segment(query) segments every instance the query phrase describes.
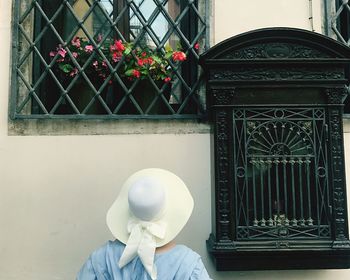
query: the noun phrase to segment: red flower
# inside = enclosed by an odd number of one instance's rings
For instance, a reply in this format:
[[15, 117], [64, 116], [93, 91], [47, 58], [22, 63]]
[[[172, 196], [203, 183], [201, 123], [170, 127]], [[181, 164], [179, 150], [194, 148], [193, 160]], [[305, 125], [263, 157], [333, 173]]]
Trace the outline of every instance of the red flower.
[[135, 68], [132, 72], [133, 76], [136, 78], [140, 78], [141, 73], [137, 70]]
[[120, 51], [124, 51], [125, 49], [125, 48], [121, 40], [115, 40], [115, 44], [114, 45], [116, 49], [116, 50]]
[[172, 57], [175, 62], [178, 61], [182, 61], [186, 60], [186, 55], [185, 53], [180, 51], [177, 51], [173, 53], [172, 56]]
[[199, 50], [200, 46], [198, 42], [194, 45], [194, 48], [197, 50]]
[[151, 65], [153, 62], [154, 61], [152, 57], [150, 57], [147, 59], [147, 63]]
[[137, 59], [137, 64], [142, 67], [144, 65], [144, 61], [141, 59]]
[[171, 78], [170, 77], [166, 77], [164, 80], [165, 83], [169, 83], [171, 80]]
[[122, 54], [121, 52], [115, 52], [112, 54], [112, 58], [114, 62], [117, 62], [121, 60]]

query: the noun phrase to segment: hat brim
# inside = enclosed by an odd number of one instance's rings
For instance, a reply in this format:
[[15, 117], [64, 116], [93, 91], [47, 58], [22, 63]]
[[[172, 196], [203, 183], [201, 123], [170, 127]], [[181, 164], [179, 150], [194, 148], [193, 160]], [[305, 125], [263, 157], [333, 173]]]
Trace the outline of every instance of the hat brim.
[[144, 177], [153, 177], [163, 185], [164, 185], [166, 192], [166, 207], [161, 220], [166, 223], [167, 227], [164, 239], [156, 239], [157, 247], [160, 247], [170, 242], [178, 235], [185, 225], [190, 217], [194, 206], [194, 201], [185, 183], [177, 176], [169, 171], [157, 168], [147, 168], [139, 171], [130, 176], [123, 185], [117, 198], [108, 211], [106, 218], [107, 224], [114, 237], [125, 244], [127, 243], [129, 236], [127, 229], [128, 222], [131, 217], [128, 202], [128, 192], [131, 185], [135, 182]]

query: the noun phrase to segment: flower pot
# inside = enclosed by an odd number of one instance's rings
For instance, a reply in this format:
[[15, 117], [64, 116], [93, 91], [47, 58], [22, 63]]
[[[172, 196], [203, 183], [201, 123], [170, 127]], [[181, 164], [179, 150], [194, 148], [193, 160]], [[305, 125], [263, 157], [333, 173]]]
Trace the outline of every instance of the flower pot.
[[[85, 82], [81, 81], [77, 81], [68, 94], [74, 103], [78, 110], [82, 113], [91, 101], [92, 100], [94, 101], [93, 102], [89, 108], [85, 113], [86, 114], [95, 115], [102, 114], [106, 114], [106, 110], [105, 109], [101, 103], [97, 98], [94, 98], [95, 94], [94, 92], [89, 85]], [[106, 90], [105, 88], [101, 94], [102, 97], [105, 101]], [[97, 84], [95, 87], [98, 88]]]
[[[163, 95], [168, 103], [170, 98], [171, 85], [169, 84], [164, 85], [163, 81], [154, 81], [157, 88], [147, 79], [145, 80], [139, 80], [137, 84], [133, 88], [134, 81], [124, 81], [126, 87], [129, 89], [133, 87], [132, 91], [123, 104], [117, 114], [128, 114], [135, 115], [144, 114], [149, 115], [170, 114], [169, 108], [166, 103], [157, 89], [161, 90], [163, 86], [164, 86]], [[116, 99], [118, 103], [122, 101], [125, 95], [124, 91], [120, 85], [116, 85], [115, 88], [116, 95]], [[135, 100], [142, 111], [142, 112], [139, 111], [134, 103], [131, 98]]]

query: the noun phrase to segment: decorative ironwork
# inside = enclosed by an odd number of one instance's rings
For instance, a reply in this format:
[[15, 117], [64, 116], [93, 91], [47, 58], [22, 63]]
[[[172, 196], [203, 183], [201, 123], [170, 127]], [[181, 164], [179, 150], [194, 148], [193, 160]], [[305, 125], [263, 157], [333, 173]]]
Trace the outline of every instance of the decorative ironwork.
[[225, 54], [222, 58], [229, 59], [245, 59], [249, 60], [253, 59], [276, 58], [327, 58], [332, 57], [325, 53], [308, 47], [288, 42], [289, 43], [279, 43], [259, 44], [245, 48], [233, 51], [230, 53]]
[[345, 183], [344, 181], [345, 175], [343, 143], [343, 135], [341, 117], [341, 112], [339, 108], [331, 108], [329, 113], [330, 117], [330, 141], [332, 149], [332, 155], [331, 159], [332, 165], [332, 171], [333, 175], [332, 178], [333, 182], [334, 194], [334, 206], [335, 232], [335, 241], [347, 240], [348, 232], [346, 220], [347, 219], [346, 208], [346, 202]]
[[230, 104], [231, 101], [234, 96], [235, 92], [234, 88], [231, 89], [227, 88], [214, 88], [210, 91], [212, 91], [212, 95], [214, 99], [214, 104], [219, 105], [226, 105]]
[[344, 72], [342, 68], [333, 66], [331, 70], [329, 66], [325, 69], [319, 68], [310, 69], [301, 67], [278, 67], [272, 69], [269, 67], [253, 66], [255, 67], [236, 67], [233, 69], [216, 69], [210, 72], [210, 79], [221, 80], [272, 80], [276, 81], [283, 80], [332, 80], [339, 79], [344, 77]]
[[217, 153], [218, 170], [217, 174], [218, 182], [218, 194], [220, 205], [218, 211], [220, 216], [218, 229], [220, 233], [221, 240], [225, 241], [230, 240], [231, 221], [230, 200], [230, 192], [228, 179], [229, 177], [229, 141], [227, 132], [228, 130], [228, 120], [226, 111], [222, 110], [216, 115], [218, 128], [217, 133], [217, 147], [218, 155]]
[[237, 240], [271, 239], [278, 238], [305, 239], [330, 238], [330, 222], [328, 212], [328, 206], [324, 202], [329, 200], [329, 185], [325, 170], [328, 165], [325, 132], [326, 123], [324, 109], [320, 108], [309, 109], [305, 108], [283, 108], [273, 109], [269, 108], [259, 109], [238, 109], [238, 115], [234, 109], [233, 128], [233, 137], [236, 143], [243, 141], [244, 145], [235, 152], [233, 166], [236, 177], [235, 186], [238, 198], [236, 206]]
[[[11, 109], [13, 118], [45, 118], [49, 117], [74, 118], [92, 115], [109, 118], [138, 118], [142, 117], [165, 118], [198, 118], [204, 111], [198, 93], [203, 79], [198, 70], [198, 48], [204, 51], [206, 28], [205, 11], [206, 1], [190, 0], [84, 0], [70, 1], [16, 0], [14, 9], [13, 72], [12, 79], [13, 99]], [[173, 82], [168, 84], [160, 83], [149, 76], [146, 84], [142, 81], [130, 82], [121, 75], [119, 70], [127, 66], [123, 58], [115, 65], [106, 62], [107, 75], [100, 81], [87, 73], [88, 66], [99, 58], [107, 60], [102, 50], [103, 43], [115, 39], [120, 39], [125, 42], [133, 42], [135, 48], [145, 46], [164, 54], [167, 45], [175, 48], [180, 44], [188, 59], [180, 64], [168, 60]], [[55, 50], [58, 45], [67, 51], [65, 55], [71, 59], [76, 67], [76, 71], [70, 79], [64, 78], [54, 68], [60, 55], [50, 56], [50, 51]], [[84, 65], [79, 64], [73, 51], [66, 47], [76, 35], [87, 39], [94, 51]]]
[[298, 29], [284, 28], [269, 28], [248, 32], [231, 38], [213, 47], [200, 59], [207, 76], [208, 105], [214, 126], [215, 184], [215, 223], [207, 244], [209, 252], [214, 256], [217, 269], [224, 270], [290, 269], [299, 268], [350, 268], [350, 245], [346, 210], [342, 115], [342, 105], [345, 95], [346, 73], [350, 56], [350, 49], [336, 41], [319, 34]]

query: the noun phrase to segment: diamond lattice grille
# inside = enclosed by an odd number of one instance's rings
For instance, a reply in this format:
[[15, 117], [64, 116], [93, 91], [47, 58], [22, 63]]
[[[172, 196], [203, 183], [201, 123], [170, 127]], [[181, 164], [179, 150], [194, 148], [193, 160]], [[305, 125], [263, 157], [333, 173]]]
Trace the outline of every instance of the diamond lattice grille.
[[336, 0], [335, 3], [335, 12], [333, 16], [332, 16], [330, 20], [332, 32], [333, 31], [337, 37], [337, 39], [350, 46], [349, 29], [350, 4], [348, 0]]
[[[172, 118], [197, 117], [201, 114], [201, 105], [199, 95], [202, 78], [198, 70], [199, 53], [205, 44], [206, 25], [204, 13], [206, 1], [188, 0], [73, 0], [60, 1], [16, 0], [14, 40], [15, 45], [14, 84], [15, 98], [13, 104], [14, 117], [38, 117], [57, 116], [61, 117], [95, 115], [113, 117], [168, 117]], [[183, 52], [186, 59], [180, 56], [174, 57], [174, 52]], [[124, 46], [123, 54], [118, 48], [119, 39]]]
[[[327, 33], [330, 36], [340, 41], [349, 46], [350, 46], [350, 4], [349, 0], [325, 0], [326, 14], [326, 20], [328, 28]], [[348, 96], [346, 100], [345, 99], [344, 113], [349, 114], [350, 112], [350, 100]], [[350, 95], [350, 88], [348, 85], [348, 92]]]

